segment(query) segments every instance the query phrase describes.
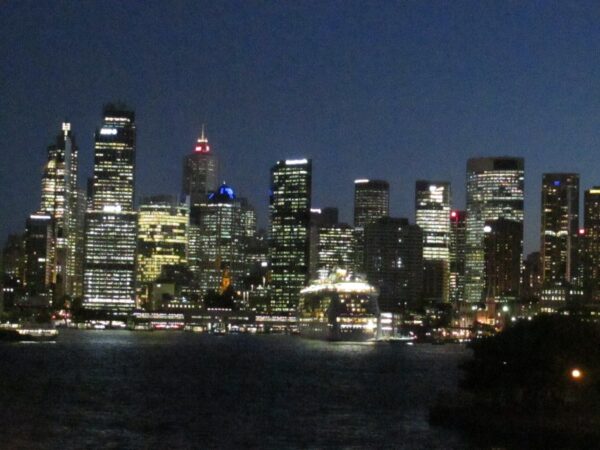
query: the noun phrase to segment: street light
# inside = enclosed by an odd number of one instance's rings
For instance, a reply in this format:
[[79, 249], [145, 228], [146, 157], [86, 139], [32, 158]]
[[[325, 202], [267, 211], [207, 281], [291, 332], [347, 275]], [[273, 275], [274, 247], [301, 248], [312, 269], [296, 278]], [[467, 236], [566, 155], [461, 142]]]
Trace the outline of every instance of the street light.
[[583, 372], [579, 369], [577, 368], [575, 368], [571, 370], [570, 374], [572, 379], [576, 381], [580, 380], [583, 376]]

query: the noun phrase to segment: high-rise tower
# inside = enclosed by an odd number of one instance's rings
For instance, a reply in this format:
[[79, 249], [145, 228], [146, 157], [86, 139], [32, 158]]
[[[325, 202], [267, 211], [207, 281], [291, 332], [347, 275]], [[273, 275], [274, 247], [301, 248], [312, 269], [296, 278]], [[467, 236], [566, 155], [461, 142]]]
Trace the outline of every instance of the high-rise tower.
[[160, 275], [164, 267], [169, 266], [187, 264], [187, 240], [188, 210], [187, 205], [178, 203], [175, 198], [168, 196], [155, 196], [143, 199], [139, 207], [138, 217], [137, 289], [143, 302], [148, 302], [152, 284]]
[[270, 212], [271, 308], [272, 313], [288, 313], [295, 312], [298, 304], [298, 295], [300, 291], [308, 283], [309, 267], [309, 237], [312, 171], [312, 162], [306, 159], [278, 161], [271, 169]]
[[137, 216], [134, 210], [135, 162], [136, 149], [135, 114], [125, 106], [109, 104], [104, 108], [102, 125], [95, 133], [95, 144], [94, 173], [92, 191], [92, 210], [87, 212], [86, 223], [84, 290], [84, 304], [85, 308], [117, 311], [127, 311], [135, 306], [135, 274], [137, 226]]
[[358, 179], [354, 181], [355, 188], [354, 197], [354, 232], [355, 248], [354, 252], [355, 264], [355, 269], [359, 272], [365, 272], [365, 239], [364, 234], [366, 225], [383, 217], [389, 217], [389, 185], [387, 181], [381, 180]]
[[51, 216], [46, 262], [48, 266], [49, 276], [48, 282], [52, 293], [53, 301], [58, 301], [66, 295], [76, 295], [74, 285], [76, 277], [81, 275], [80, 268], [76, 262], [77, 245], [82, 243], [76, 239], [77, 228], [77, 184], [78, 150], [71, 128], [71, 123], [64, 122], [54, 144], [48, 147], [48, 157], [44, 170], [42, 181], [42, 198], [39, 213]]
[[447, 302], [449, 298], [450, 223], [450, 182], [441, 182], [418, 180], [416, 184], [415, 195], [415, 202], [416, 224], [423, 230], [423, 258], [425, 267], [424, 280], [424, 299], [431, 303]]
[[464, 293], [465, 254], [466, 244], [466, 212], [459, 210], [453, 210], [450, 214], [450, 301], [456, 306], [463, 301]]
[[[485, 300], [485, 271], [484, 248], [483, 243], [485, 222], [490, 220], [505, 219], [511, 220], [520, 224], [522, 230], [523, 221], [524, 171], [524, 162], [523, 158], [499, 157], [473, 158], [468, 160], [467, 167], [467, 211], [466, 228], [467, 236], [465, 260], [465, 301], [470, 302], [480, 302]], [[521, 246], [518, 253], [522, 255], [522, 231], [521, 233]]]
[[354, 227], [364, 227], [367, 223], [372, 222], [382, 217], [389, 216], [389, 185], [387, 181], [379, 180], [355, 179], [354, 211]]
[[209, 193], [217, 190], [218, 161], [210, 146], [203, 127], [202, 132], [195, 145], [192, 153], [188, 155], [184, 158], [183, 169], [183, 180], [182, 191], [185, 196], [189, 196], [190, 204], [190, 211], [192, 223], [197, 222], [198, 209], [201, 205], [205, 204]]
[[584, 286], [587, 300], [597, 302], [600, 298], [600, 185], [585, 191], [584, 198], [584, 249], [583, 253], [584, 265]]
[[545, 173], [542, 180], [541, 217], [541, 246], [542, 282], [544, 287], [564, 286], [571, 281], [571, 274], [577, 251], [575, 242], [577, 238], [579, 229], [579, 175], [571, 173]]

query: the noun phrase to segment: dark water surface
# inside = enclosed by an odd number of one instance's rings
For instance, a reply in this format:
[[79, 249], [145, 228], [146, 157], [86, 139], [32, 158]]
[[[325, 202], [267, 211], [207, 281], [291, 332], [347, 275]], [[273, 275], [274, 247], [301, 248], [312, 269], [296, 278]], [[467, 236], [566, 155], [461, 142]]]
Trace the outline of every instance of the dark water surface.
[[469, 352], [461, 346], [419, 346], [343, 344], [304, 340], [298, 337], [269, 335], [261, 336], [235, 335], [220, 337], [179, 332], [77, 331], [66, 330], [55, 344], [0, 344], [0, 448], [119, 448], [342, 448], [457, 449], [470, 448], [470, 444], [458, 432], [430, 426], [427, 421], [428, 407], [435, 398], [437, 391], [454, 389], [459, 373], [457, 365]]

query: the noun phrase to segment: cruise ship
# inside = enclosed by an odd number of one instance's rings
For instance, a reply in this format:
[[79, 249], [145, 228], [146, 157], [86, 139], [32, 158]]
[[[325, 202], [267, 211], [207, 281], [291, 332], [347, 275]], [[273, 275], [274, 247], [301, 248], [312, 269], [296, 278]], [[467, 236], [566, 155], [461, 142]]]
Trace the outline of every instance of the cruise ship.
[[378, 324], [379, 310], [377, 301], [378, 295], [377, 289], [366, 282], [364, 277], [352, 274], [347, 271], [338, 269], [327, 278], [315, 281], [301, 291], [300, 296], [298, 315], [299, 334], [304, 337], [337, 341], [365, 341], [376, 337]]

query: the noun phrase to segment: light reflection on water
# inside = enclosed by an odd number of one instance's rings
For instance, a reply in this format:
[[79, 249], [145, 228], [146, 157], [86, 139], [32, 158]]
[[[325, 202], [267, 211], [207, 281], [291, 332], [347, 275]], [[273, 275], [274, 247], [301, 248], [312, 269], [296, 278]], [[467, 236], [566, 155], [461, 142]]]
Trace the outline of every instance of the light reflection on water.
[[430, 427], [427, 421], [427, 409], [439, 389], [451, 389], [456, 385], [457, 365], [466, 353], [463, 347], [418, 345], [413, 347], [378, 344], [337, 343], [306, 340], [290, 336], [211, 336], [177, 332], [65, 331], [55, 345], [0, 345], [0, 400], [3, 425], [0, 432], [4, 448], [31, 448], [33, 443], [41, 448], [253, 448], [321, 448], [466, 448], [467, 444], [456, 432]]

